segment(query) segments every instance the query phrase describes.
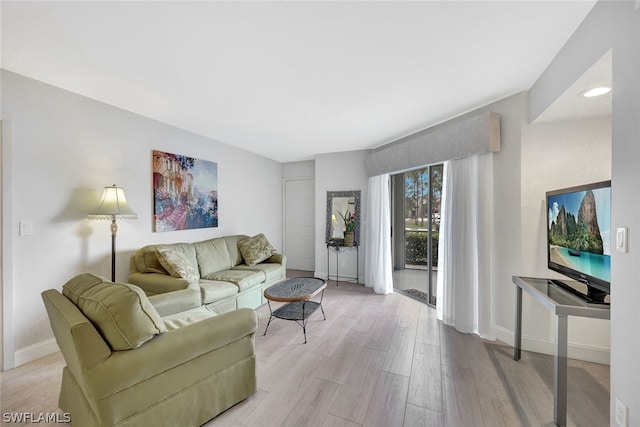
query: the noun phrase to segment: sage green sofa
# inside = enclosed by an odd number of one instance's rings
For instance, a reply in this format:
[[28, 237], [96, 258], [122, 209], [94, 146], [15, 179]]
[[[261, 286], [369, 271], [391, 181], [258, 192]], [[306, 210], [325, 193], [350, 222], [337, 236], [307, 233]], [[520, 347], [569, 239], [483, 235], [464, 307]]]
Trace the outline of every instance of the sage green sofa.
[[[143, 291], [134, 285], [115, 283], [91, 274], [82, 274], [65, 283], [62, 294], [53, 288], [43, 292], [42, 296], [56, 340], [66, 362], [63, 371], [59, 407], [71, 416], [71, 426], [142, 426], [200, 426], [220, 413], [256, 392], [255, 336], [257, 317], [253, 310], [241, 309], [219, 315], [201, 306], [181, 311], [161, 314], [154, 308], [154, 297], [147, 298]], [[169, 308], [180, 309], [177, 298]]]
[[140, 287], [149, 296], [181, 291], [183, 295], [190, 295], [218, 313], [222, 313], [244, 307], [254, 309], [266, 302], [262, 294], [266, 288], [286, 278], [286, 256], [276, 252], [263, 235], [256, 236], [236, 235], [209, 239], [200, 242], [147, 245], [137, 251], [131, 258], [128, 282]]

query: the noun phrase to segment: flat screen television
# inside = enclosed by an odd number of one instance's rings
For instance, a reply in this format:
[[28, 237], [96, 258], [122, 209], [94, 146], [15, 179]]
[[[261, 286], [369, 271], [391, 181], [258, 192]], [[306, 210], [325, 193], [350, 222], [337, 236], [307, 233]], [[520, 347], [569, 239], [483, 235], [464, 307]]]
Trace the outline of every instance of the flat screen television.
[[610, 242], [611, 228], [610, 223], [611, 213], [611, 181], [606, 181], [546, 192], [546, 206], [548, 215], [547, 242], [547, 252], [548, 268], [581, 283], [586, 284], [586, 293], [560, 280], [552, 280], [552, 282], [574, 293], [592, 303], [609, 303], [604, 300], [610, 292], [610, 257], [611, 253]]

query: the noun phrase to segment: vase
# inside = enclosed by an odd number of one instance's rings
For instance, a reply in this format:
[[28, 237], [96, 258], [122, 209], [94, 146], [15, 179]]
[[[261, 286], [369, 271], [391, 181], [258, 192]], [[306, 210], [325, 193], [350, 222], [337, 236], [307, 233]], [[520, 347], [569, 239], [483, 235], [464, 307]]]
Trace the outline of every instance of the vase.
[[353, 246], [354, 244], [354, 231], [346, 231], [344, 234], [344, 246]]

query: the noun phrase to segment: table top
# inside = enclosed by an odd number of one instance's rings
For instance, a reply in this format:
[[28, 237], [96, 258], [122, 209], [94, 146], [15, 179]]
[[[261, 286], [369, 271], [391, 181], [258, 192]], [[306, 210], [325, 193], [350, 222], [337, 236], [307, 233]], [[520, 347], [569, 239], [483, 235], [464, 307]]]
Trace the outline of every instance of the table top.
[[304, 301], [308, 300], [316, 295], [326, 288], [326, 282], [322, 279], [311, 277], [300, 277], [287, 279], [268, 288], [264, 292], [264, 297], [269, 300], [283, 302], [287, 302]]
[[549, 282], [550, 279], [513, 276], [513, 280], [514, 284], [521, 288], [538, 301], [549, 310], [557, 315], [569, 315], [605, 319], [610, 319], [610, 306], [606, 305], [589, 303], [554, 284]]

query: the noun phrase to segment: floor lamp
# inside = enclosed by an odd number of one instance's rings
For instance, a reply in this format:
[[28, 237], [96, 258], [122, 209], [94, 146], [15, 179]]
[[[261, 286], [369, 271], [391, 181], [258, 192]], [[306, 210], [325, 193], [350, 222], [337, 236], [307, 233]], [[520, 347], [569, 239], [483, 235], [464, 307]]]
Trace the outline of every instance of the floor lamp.
[[87, 216], [91, 219], [104, 219], [111, 220], [112, 251], [111, 257], [112, 261], [111, 278], [112, 282], [115, 282], [115, 249], [117, 229], [116, 218], [129, 218], [133, 219], [137, 218], [137, 214], [132, 210], [127, 201], [122, 187], [118, 187], [115, 185], [104, 187], [104, 189], [100, 203], [96, 210]]

